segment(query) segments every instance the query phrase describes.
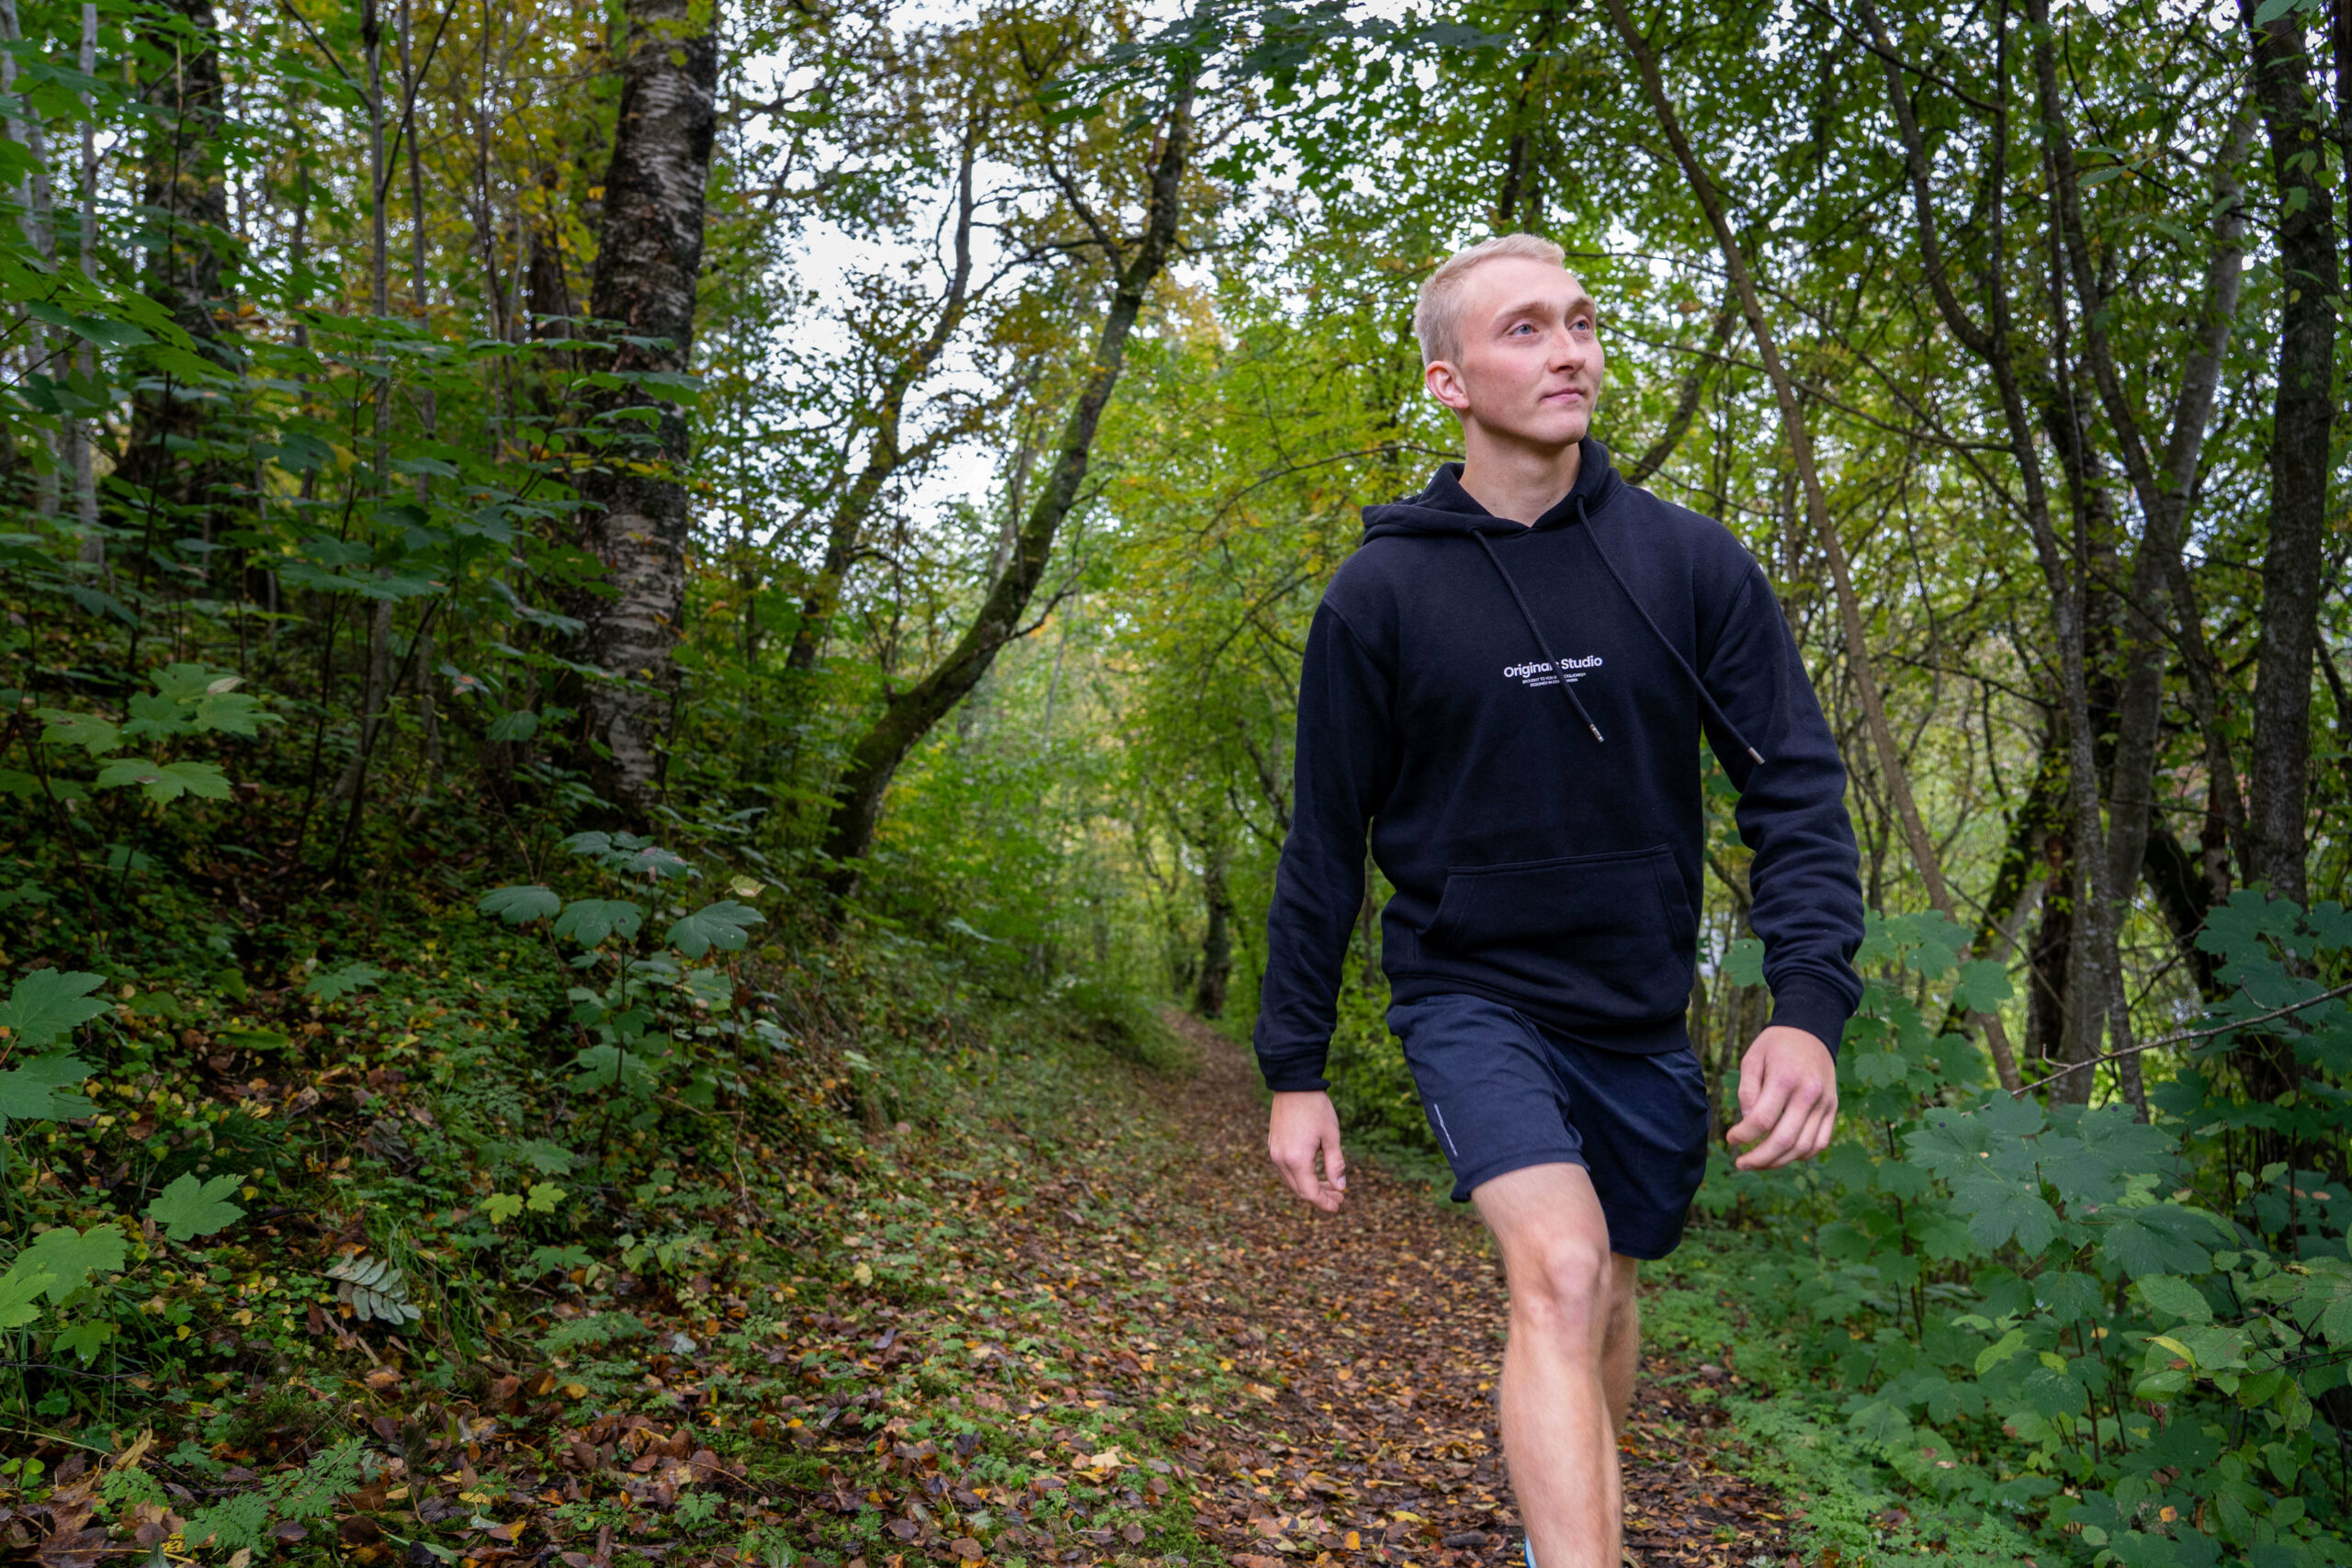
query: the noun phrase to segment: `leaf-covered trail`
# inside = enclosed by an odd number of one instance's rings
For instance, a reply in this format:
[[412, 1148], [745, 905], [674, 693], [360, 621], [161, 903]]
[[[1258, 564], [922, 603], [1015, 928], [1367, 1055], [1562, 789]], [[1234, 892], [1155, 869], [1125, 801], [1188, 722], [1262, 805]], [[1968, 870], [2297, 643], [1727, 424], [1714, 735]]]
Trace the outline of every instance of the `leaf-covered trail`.
[[[1468, 1205], [1456, 1210], [1368, 1161], [1351, 1162], [1349, 1196], [1339, 1215], [1320, 1216], [1286, 1192], [1264, 1156], [1262, 1116], [1247, 1053], [1204, 1026], [1170, 1017], [1198, 1049], [1199, 1074], [1173, 1092], [1171, 1109], [1197, 1156], [1170, 1168], [1156, 1232], [1160, 1247], [1186, 1257], [1192, 1276], [1177, 1309], [1195, 1335], [1225, 1343], [1246, 1391], [1198, 1484], [1214, 1488], [1194, 1523], [1243, 1568], [1272, 1568], [1284, 1557], [1447, 1564], [1518, 1562], [1521, 1534], [1496, 1437], [1494, 1393], [1504, 1338], [1507, 1300], [1497, 1255]], [[1737, 1565], [1789, 1560], [1786, 1528], [1775, 1495], [1720, 1467], [1738, 1462], [1728, 1442], [1702, 1427], [1682, 1391], [1692, 1372], [1650, 1355], [1623, 1438], [1629, 1546], [1641, 1564]], [[1353, 1463], [1326, 1461], [1343, 1449]]]

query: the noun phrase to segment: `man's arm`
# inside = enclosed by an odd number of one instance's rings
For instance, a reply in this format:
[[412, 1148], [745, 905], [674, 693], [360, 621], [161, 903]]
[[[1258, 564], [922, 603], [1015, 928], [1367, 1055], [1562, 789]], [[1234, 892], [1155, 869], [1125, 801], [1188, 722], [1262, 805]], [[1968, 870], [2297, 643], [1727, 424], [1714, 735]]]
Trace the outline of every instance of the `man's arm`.
[[[1274, 1097], [1268, 1151], [1294, 1190], [1321, 1209], [1335, 1209], [1345, 1185], [1338, 1127], [1323, 1071], [1333, 1030], [1342, 962], [1363, 895], [1365, 835], [1368, 823], [1395, 778], [1396, 756], [1390, 720], [1392, 680], [1327, 601], [1315, 615], [1303, 660], [1295, 749], [1292, 823], [1280, 858], [1267, 927], [1267, 962], [1253, 1043], [1262, 1074]], [[1319, 1149], [1326, 1169], [1318, 1179], [1314, 1164]]]
[[1743, 840], [1752, 852], [1750, 924], [1765, 946], [1763, 970], [1775, 1001], [1770, 1022], [1743, 1055], [1739, 1092], [1742, 1118], [1726, 1134], [1728, 1142], [1758, 1144], [1736, 1162], [1743, 1168], [1767, 1168], [1818, 1154], [1830, 1141], [1837, 1112], [1835, 1055], [1863, 987], [1850, 962], [1864, 935], [1857, 842], [1845, 804], [1847, 773], [1792, 635], [1761, 570], [1753, 567], [1707, 660], [1705, 679], [1723, 709], [1765, 760], [1759, 764], [1717, 736], [1710, 739], [1741, 794], [1734, 814]]

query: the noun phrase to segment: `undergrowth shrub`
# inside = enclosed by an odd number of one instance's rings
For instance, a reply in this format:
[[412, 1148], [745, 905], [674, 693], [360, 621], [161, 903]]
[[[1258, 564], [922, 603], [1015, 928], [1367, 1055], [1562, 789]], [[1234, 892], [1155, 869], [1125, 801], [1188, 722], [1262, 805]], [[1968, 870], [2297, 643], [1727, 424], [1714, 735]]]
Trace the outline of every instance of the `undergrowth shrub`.
[[[1756, 1228], [1741, 1261], [1743, 1296], [1790, 1333], [1842, 1442], [1875, 1459], [1897, 1487], [1951, 1512], [2007, 1523], [2069, 1562], [2142, 1568], [2250, 1562], [2263, 1568], [2352, 1562], [2343, 1396], [2352, 1348], [2352, 1187], [2346, 1180], [2345, 1104], [2352, 1071], [2352, 1016], [2337, 992], [2352, 945], [2352, 918], [2332, 904], [2309, 912], [2244, 891], [2216, 912], [2201, 938], [2231, 994], [2148, 1061], [2150, 1120], [2117, 1099], [2091, 1106], [1984, 1088], [1989, 1074], [1974, 1044], [1930, 1026], [1948, 1008], [1996, 1006], [2007, 983], [1984, 965], [1955, 965], [1960, 933], [1937, 916], [1873, 919], [1861, 956], [1869, 990], [1838, 1060], [1846, 1135], [1812, 1168], [1744, 1173], [1717, 1165], [1735, 1217]], [[2282, 1097], [2249, 1092], [2249, 1058], [2291, 1059], [2297, 1089]]]

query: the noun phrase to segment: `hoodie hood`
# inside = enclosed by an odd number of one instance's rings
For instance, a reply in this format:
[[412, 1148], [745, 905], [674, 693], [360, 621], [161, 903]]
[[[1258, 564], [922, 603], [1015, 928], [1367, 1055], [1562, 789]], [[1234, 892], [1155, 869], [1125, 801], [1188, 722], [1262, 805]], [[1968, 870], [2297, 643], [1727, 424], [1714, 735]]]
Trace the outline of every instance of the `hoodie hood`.
[[1530, 526], [1493, 515], [1461, 487], [1462, 463], [1451, 461], [1442, 464], [1421, 492], [1399, 502], [1363, 508], [1364, 540], [1393, 535], [1476, 535], [1491, 533], [1513, 535], [1569, 525], [1606, 506], [1624, 483], [1615, 472], [1608, 447], [1589, 435], [1581, 442], [1578, 477], [1572, 490]]

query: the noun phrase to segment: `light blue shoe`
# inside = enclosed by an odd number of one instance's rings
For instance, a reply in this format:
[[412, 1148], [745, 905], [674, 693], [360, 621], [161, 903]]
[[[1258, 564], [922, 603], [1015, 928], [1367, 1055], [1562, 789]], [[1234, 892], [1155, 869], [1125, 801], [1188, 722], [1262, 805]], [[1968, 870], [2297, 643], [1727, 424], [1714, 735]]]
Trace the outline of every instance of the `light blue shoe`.
[[1525, 1568], [1536, 1568], [1532, 1549], [1532, 1541], [1523, 1538], [1522, 1545]]

